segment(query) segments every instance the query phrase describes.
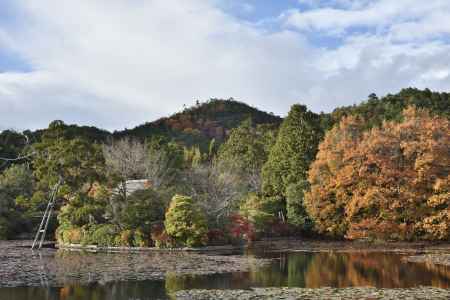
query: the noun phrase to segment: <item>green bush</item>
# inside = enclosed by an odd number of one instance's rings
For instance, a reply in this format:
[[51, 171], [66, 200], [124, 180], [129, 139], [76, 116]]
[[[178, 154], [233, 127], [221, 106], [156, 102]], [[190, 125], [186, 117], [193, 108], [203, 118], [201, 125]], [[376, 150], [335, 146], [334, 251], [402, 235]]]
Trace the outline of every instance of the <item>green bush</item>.
[[149, 244], [149, 239], [143, 231], [139, 229], [138, 229], [134, 231], [133, 240], [133, 246], [136, 247], [147, 247]]
[[57, 231], [60, 238], [58, 238], [58, 242], [64, 244], [81, 244], [85, 234], [83, 230], [80, 228], [68, 228], [64, 230], [60, 230], [60, 228], [59, 227]]
[[107, 247], [116, 246], [116, 238], [118, 234], [119, 230], [115, 225], [109, 224], [104, 224], [100, 225], [95, 225], [90, 228], [82, 241], [82, 243], [86, 245], [90, 244], [97, 245], [103, 247]]
[[175, 195], [172, 199], [168, 210], [166, 214], [165, 227], [167, 234], [176, 240], [178, 244], [191, 247], [202, 246], [207, 243], [207, 232], [208, 230], [205, 216], [195, 204], [192, 198], [180, 195]]
[[143, 231], [139, 229], [135, 230], [131, 230], [127, 229], [122, 231], [115, 236], [114, 241], [114, 246], [131, 247], [147, 247], [149, 244], [149, 239]]
[[133, 231], [131, 230], [124, 230], [118, 234], [115, 238], [115, 245], [125, 247], [131, 247], [133, 242]]

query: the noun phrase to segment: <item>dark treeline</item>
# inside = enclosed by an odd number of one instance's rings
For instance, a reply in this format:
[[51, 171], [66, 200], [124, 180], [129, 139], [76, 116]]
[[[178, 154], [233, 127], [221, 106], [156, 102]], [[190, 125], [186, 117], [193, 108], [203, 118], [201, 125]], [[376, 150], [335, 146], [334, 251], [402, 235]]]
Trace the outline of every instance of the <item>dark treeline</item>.
[[0, 238], [29, 237], [35, 230], [51, 189], [61, 176], [65, 181], [58, 194], [57, 213], [50, 226], [60, 243], [74, 243], [125, 246], [147, 246], [170, 247], [186, 245], [193, 246], [255, 240], [263, 236], [326, 236], [351, 239], [448, 240], [450, 231], [450, 127], [450, 94], [408, 88], [397, 94], [379, 98], [373, 94], [359, 105], [337, 108], [331, 113], [316, 114], [299, 104], [293, 105], [285, 120], [236, 101], [213, 99], [205, 103], [199, 103], [172, 116], [128, 130], [112, 133], [93, 127], [68, 125], [60, 121], [53, 121], [47, 129], [20, 133], [7, 130], [0, 133], [0, 157], [19, 159], [0, 161]]

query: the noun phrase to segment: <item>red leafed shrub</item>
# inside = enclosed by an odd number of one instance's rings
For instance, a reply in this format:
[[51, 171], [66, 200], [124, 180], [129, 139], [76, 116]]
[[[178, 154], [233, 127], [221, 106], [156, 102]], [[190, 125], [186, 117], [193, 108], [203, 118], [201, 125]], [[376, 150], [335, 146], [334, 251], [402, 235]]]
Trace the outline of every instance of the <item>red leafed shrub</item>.
[[252, 223], [246, 218], [238, 214], [237, 214], [230, 216], [230, 226], [229, 230], [232, 237], [236, 239], [245, 240], [249, 242], [255, 241], [256, 237], [256, 232], [254, 227]]

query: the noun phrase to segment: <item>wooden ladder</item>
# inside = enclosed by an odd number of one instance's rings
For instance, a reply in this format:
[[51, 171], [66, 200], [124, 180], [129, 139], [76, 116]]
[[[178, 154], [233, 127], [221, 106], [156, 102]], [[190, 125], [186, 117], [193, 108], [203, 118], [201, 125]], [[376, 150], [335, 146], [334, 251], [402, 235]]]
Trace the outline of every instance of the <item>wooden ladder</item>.
[[[56, 198], [57, 198], [57, 194], [62, 183], [62, 179], [60, 178], [59, 180], [54, 186], [51, 192], [49, 201], [48, 203], [42, 219], [34, 240], [32, 246], [32, 250], [36, 249], [36, 247], [39, 251], [42, 247], [45, 237], [48, 226], [53, 210]], [[37, 244], [37, 243], [39, 239], [39, 244]]]

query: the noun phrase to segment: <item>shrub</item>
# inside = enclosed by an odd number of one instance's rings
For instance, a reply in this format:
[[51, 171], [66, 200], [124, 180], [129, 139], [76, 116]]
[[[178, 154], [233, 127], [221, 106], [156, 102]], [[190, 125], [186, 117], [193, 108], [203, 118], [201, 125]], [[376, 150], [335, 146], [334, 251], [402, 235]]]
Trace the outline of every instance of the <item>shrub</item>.
[[58, 243], [63, 244], [77, 244], [81, 243], [84, 237], [84, 233], [83, 229], [79, 227], [71, 226], [70, 224], [64, 223], [57, 228], [57, 229], [55, 233], [56, 239]]
[[83, 237], [83, 232], [81, 228], [72, 228], [67, 230], [62, 234], [64, 235], [64, 239], [70, 243], [75, 244], [79, 244], [81, 241]]
[[173, 238], [182, 245], [192, 247], [205, 245], [207, 241], [207, 223], [204, 215], [199, 208], [190, 197], [179, 195], [175, 195], [172, 199], [168, 210], [166, 213], [165, 226], [167, 234]]
[[115, 238], [115, 245], [120, 246], [127, 247], [131, 247], [133, 242], [133, 231], [131, 230], [124, 230], [118, 234]]
[[152, 230], [151, 237], [154, 243], [157, 248], [171, 248], [176, 247], [176, 242], [173, 238], [169, 236], [165, 230], [163, 225], [159, 224], [152, 226]]
[[231, 216], [231, 221], [229, 230], [231, 235], [234, 239], [241, 240], [245, 240], [250, 243], [256, 239], [256, 233], [255, 228], [251, 222], [245, 217], [238, 214], [236, 214]]
[[104, 224], [102, 225], [95, 225], [88, 229], [88, 234], [82, 242], [85, 244], [94, 244], [99, 246], [106, 247], [116, 246], [116, 237], [118, 233], [118, 229], [115, 225], [109, 224]]
[[148, 238], [144, 232], [143, 234], [143, 231], [139, 229], [138, 229], [134, 231], [133, 240], [133, 246], [138, 247], [147, 247], [149, 244], [149, 236]]

